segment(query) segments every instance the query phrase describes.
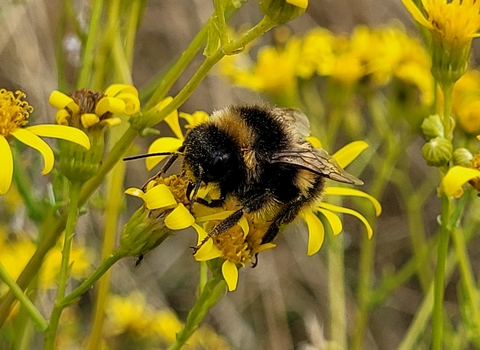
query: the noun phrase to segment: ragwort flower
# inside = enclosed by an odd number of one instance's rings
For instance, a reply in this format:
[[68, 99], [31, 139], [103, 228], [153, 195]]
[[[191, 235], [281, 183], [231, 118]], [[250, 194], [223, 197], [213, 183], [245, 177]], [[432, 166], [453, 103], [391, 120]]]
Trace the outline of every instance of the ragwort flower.
[[[447, 196], [452, 196], [458, 198], [462, 196], [464, 192], [463, 185], [468, 182], [476, 189], [480, 192], [480, 150], [474, 157], [471, 162], [473, 166], [467, 167], [457, 165], [450, 168], [447, 173], [442, 180], [441, 187]], [[480, 140], [480, 135], [476, 138]]]
[[[307, 255], [311, 256], [319, 251], [324, 241], [324, 236], [325, 230], [322, 221], [317, 217], [318, 213], [325, 217], [331, 227], [333, 234], [336, 235], [342, 231], [342, 222], [336, 213], [347, 214], [357, 217], [364, 225], [367, 231], [368, 238], [372, 237], [373, 231], [367, 219], [361, 214], [354, 210], [340, 206], [331, 204], [324, 200], [311, 210], [304, 211], [302, 215], [308, 226], [309, 236], [307, 251]], [[381, 205], [374, 197], [360, 190], [343, 187], [327, 186], [325, 190], [326, 200], [330, 196], [345, 196], [360, 197], [368, 199], [373, 205], [377, 216], [381, 214]], [[363, 141], [356, 141], [345, 146], [333, 155], [338, 164], [343, 168], [350, 164], [360, 153], [369, 146]]]
[[94, 126], [98, 127], [109, 126], [114, 126], [120, 124], [120, 118], [112, 116], [115, 114], [121, 114], [132, 115], [138, 113], [140, 106], [137, 89], [131, 85], [117, 84], [113, 84], [106, 89], [105, 93], [99, 92], [93, 92], [86, 89], [80, 89], [71, 94], [67, 95], [58, 91], [53, 91], [48, 102], [59, 110], [56, 115], [56, 120], [59, 125], [68, 125], [85, 130]]
[[186, 207], [190, 203], [186, 195], [187, 189], [187, 183], [181, 176], [173, 175], [166, 178], [157, 177], [148, 182], [144, 190], [136, 188], [129, 188], [124, 192], [128, 194], [140, 198], [144, 201], [144, 206], [138, 210], [134, 214], [124, 228], [121, 239], [121, 248], [127, 251], [128, 255], [137, 256], [143, 255], [157, 246], [173, 231], [188, 228], [194, 224], [195, 219]]
[[72, 126], [86, 132], [93, 147], [87, 152], [74, 146], [63, 143], [60, 144], [60, 158], [59, 171], [71, 181], [83, 183], [92, 177], [96, 173], [104, 154], [104, 134], [107, 128], [118, 125], [121, 121], [117, 114], [133, 115], [139, 112], [140, 104], [136, 88], [130, 85], [114, 84], [107, 88], [105, 92], [95, 92], [84, 89], [79, 89], [69, 95], [64, 94], [58, 91], [53, 91], [48, 102], [58, 109], [55, 117], [58, 124]]
[[40, 152], [44, 160], [44, 167], [41, 174], [47, 174], [52, 170], [54, 163], [54, 155], [52, 150], [48, 144], [38, 136], [50, 137], [67, 140], [78, 144], [87, 149], [90, 147], [89, 139], [82, 131], [65, 126], [57, 125], [37, 125], [27, 127], [29, 115], [33, 112], [33, 107], [29, 105], [27, 101], [22, 101], [26, 96], [23, 92], [17, 91], [14, 93], [5, 89], [0, 89], [0, 154], [2, 154], [3, 161], [0, 170], [0, 194], [5, 194], [9, 189], [11, 185], [13, 173], [13, 157], [9, 142], [14, 138]]
[[456, 81], [466, 72], [472, 39], [479, 36], [478, 32], [480, 28], [480, 2], [473, 0], [422, 0], [422, 5], [424, 13], [416, 6], [412, 0], [402, 0], [402, 2], [415, 20], [430, 31], [432, 38], [432, 72], [436, 79], [442, 84]]

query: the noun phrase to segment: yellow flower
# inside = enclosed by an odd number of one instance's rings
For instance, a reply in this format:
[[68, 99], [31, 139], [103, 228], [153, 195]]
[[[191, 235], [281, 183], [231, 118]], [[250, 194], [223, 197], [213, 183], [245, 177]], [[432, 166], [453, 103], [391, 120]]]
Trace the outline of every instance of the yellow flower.
[[[247, 263], [254, 261], [254, 257], [262, 251], [273, 248], [277, 245], [272, 243], [262, 244], [262, 238], [271, 223], [263, 221], [257, 221], [255, 217], [250, 215], [245, 215], [237, 225], [219, 235], [215, 235], [204, 243], [194, 256], [197, 261], [205, 261], [220, 258], [224, 259], [222, 266], [222, 274], [227, 284], [229, 291], [234, 291], [238, 283], [238, 267], [245, 267]], [[216, 209], [212, 209], [216, 213], [209, 215], [197, 217], [197, 222], [204, 223], [203, 225], [194, 224], [192, 227], [197, 231], [198, 237], [198, 244], [200, 245], [208, 235], [207, 230], [210, 230], [217, 224], [233, 213], [239, 207], [235, 202], [229, 201], [225, 207], [233, 210]]]
[[44, 167], [41, 174], [47, 174], [52, 170], [54, 163], [54, 155], [52, 150], [49, 145], [38, 136], [49, 137], [62, 139], [74, 142], [88, 149], [90, 145], [88, 137], [82, 131], [64, 126], [58, 125], [38, 125], [26, 127], [29, 116], [33, 111], [33, 107], [29, 105], [27, 101], [22, 101], [26, 96], [23, 92], [19, 91], [13, 92], [0, 88], [0, 154], [2, 154], [2, 165], [0, 168], [0, 194], [5, 194], [9, 189], [11, 185], [13, 173], [13, 157], [9, 142], [14, 138], [40, 152], [44, 160]]
[[135, 212], [124, 227], [121, 238], [121, 247], [127, 255], [137, 256], [145, 254], [160, 244], [168, 235], [171, 231], [180, 230], [190, 227], [196, 221], [187, 208], [189, 201], [186, 195], [187, 187], [187, 183], [181, 176], [173, 175], [164, 179], [160, 177], [150, 180], [144, 190], [136, 188], [129, 188], [124, 192], [128, 194], [140, 198], [144, 201], [144, 206]]
[[[10, 242], [5, 240], [2, 234], [0, 237], [0, 255], [4, 266], [12, 278], [17, 279], [24, 268], [35, 252], [36, 248], [34, 243], [21, 234], [17, 234], [16, 240]], [[60, 247], [56, 246], [48, 253], [41, 267], [40, 272], [39, 284], [42, 289], [49, 289], [55, 287], [55, 283], [57, 278], [60, 267], [62, 253]], [[77, 280], [87, 278], [92, 271], [92, 266], [93, 258], [90, 252], [83, 246], [74, 246], [70, 257], [71, 277]], [[4, 292], [3, 287], [0, 292]]]
[[[347, 196], [362, 197], [370, 200], [374, 207], [377, 216], [381, 214], [381, 205], [375, 198], [366, 193], [359, 190], [342, 187], [327, 186], [325, 192], [326, 198], [314, 208], [310, 210], [305, 210], [302, 215], [307, 224], [309, 235], [307, 254], [310, 256], [318, 252], [323, 244], [325, 231], [322, 221], [317, 217], [318, 213], [325, 217], [332, 229], [333, 234], [336, 235], [342, 231], [342, 224], [341, 220], [336, 213], [348, 214], [357, 217], [366, 227], [368, 238], [371, 238], [373, 231], [367, 219], [362, 215], [354, 210], [331, 204], [324, 201], [330, 196]], [[335, 153], [333, 156], [337, 161], [339, 165], [343, 168], [352, 162], [362, 151], [369, 146], [363, 141], [356, 141], [347, 145]]]
[[[197, 111], [191, 114], [180, 112], [179, 114], [176, 110], [165, 118], [165, 122], [169, 125], [176, 137], [160, 137], [151, 144], [147, 153], [173, 152], [179, 149], [183, 142], [184, 138], [180, 125], [179, 117], [183, 119], [188, 123], [185, 126], [186, 129], [190, 129], [208, 120], [208, 113], [201, 111]], [[166, 156], [146, 157], [146, 166], [148, 170], [153, 169], [157, 164], [163, 160]], [[169, 104], [173, 97], [168, 97], [164, 101], [160, 102], [159, 111]]]
[[479, 36], [478, 32], [480, 28], [480, 3], [475, 0], [422, 0], [422, 4], [425, 14], [418, 8], [412, 0], [402, 0], [404, 5], [417, 22], [431, 31], [437, 36], [452, 47], [460, 47], [471, 42], [472, 39]]
[[428, 29], [431, 34], [432, 42], [431, 48], [432, 56], [432, 73], [436, 80], [442, 87], [450, 85], [459, 79], [466, 72], [472, 39], [479, 36], [478, 32], [480, 28], [480, 3], [475, 0], [422, 0], [422, 5], [424, 13], [418, 8], [412, 0], [401, 0], [414, 19], [421, 25]]
[[56, 91], [52, 92], [49, 99], [50, 104], [59, 110], [56, 115], [57, 123], [61, 125], [68, 125], [85, 130], [95, 126], [102, 127], [106, 125], [111, 127], [117, 125], [122, 121], [117, 117], [113, 117], [113, 114], [121, 114], [132, 115], [138, 113], [140, 106], [137, 89], [131, 85], [114, 84], [106, 88], [105, 93], [99, 92], [93, 92], [86, 89], [80, 89], [69, 95]]
[[468, 133], [475, 134], [480, 133], [480, 72], [477, 70], [468, 70], [457, 82], [454, 87], [453, 96], [452, 113], [456, 118], [460, 127]]
[[153, 330], [152, 327], [154, 320], [154, 313], [151, 307], [147, 304], [145, 296], [137, 291], [135, 291], [124, 297], [112, 294], [107, 312], [108, 318], [110, 322], [107, 329], [108, 332], [115, 335], [126, 333], [131, 333], [141, 337], [151, 335]]
[[[442, 180], [441, 187], [447, 196], [452, 196], [458, 198], [462, 196], [464, 192], [463, 185], [468, 182], [475, 188], [480, 192], [480, 150], [472, 160], [472, 167], [456, 166], [450, 168], [447, 173]], [[476, 138], [480, 140], [480, 135]]]

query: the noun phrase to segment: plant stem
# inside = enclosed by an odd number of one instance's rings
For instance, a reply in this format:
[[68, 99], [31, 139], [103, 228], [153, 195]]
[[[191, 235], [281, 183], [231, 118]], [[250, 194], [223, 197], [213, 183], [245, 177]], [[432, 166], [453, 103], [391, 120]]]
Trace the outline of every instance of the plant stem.
[[119, 260], [127, 255], [125, 252], [119, 250], [112, 255], [105, 259], [102, 263], [92, 275], [63, 299], [58, 304], [63, 308], [64, 308], [72, 304], [93, 286], [93, 284], [97, 281]]
[[77, 83], [78, 88], [84, 87], [88, 87], [90, 82], [91, 75], [94, 70], [95, 50], [98, 38], [96, 34], [99, 32], [99, 25], [104, 22], [100, 20], [104, 1], [102, 0], [98, 0], [93, 2], [92, 8], [92, 12], [90, 20], [89, 29], [88, 28], [89, 33], [85, 47], [84, 52], [81, 68]]
[[226, 290], [226, 284], [223, 278], [216, 276], [207, 282], [197, 301], [189, 313], [184, 327], [176, 336], [176, 341], [167, 350], [176, 350], [181, 349], [186, 342], [195, 331], [196, 330], [208, 311], [222, 298]]
[[[106, 224], [102, 249], [102, 261], [106, 260], [114, 251], [115, 241], [119, 218], [120, 207], [122, 204], [122, 195], [123, 182], [125, 171], [125, 163], [117, 163], [108, 179], [108, 198], [105, 215], [106, 219]], [[93, 324], [90, 338], [88, 348], [93, 350], [101, 348], [102, 335], [105, 316], [105, 306], [107, 305], [110, 289], [110, 270], [107, 270], [103, 277], [100, 279], [96, 295]]]
[[432, 319], [432, 350], [440, 350], [442, 347], [443, 321], [443, 308], [445, 280], [445, 272], [446, 260], [448, 252], [448, 248], [450, 232], [448, 224], [451, 209], [450, 208], [450, 199], [443, 193], [442, 198], [441, 227], [438, 245], [437, 260], [434, 285], [434, 305]]
[[347, 349], [347, 327], [346, 312], [345, 289], [345, 285], [344, 272], [345, 268], [344, 259], [344, 237], [343, 233], [335, 237], [334, 236], [329, 228], [327, 233], [328, 245], [328, 279], [330, 319], [330, 329], [331, 341], [340, 349]]
[[62, 257], [58, 281], [57, 296], [48, 327], [45, 333], [45, 339], [44, 348], [48, 350], [54, 350], [56, 333], [63, 308], [59, 306], [59, 301], [64, 298], [69, 278], [69, 274], [70, 254], [76, 225], [79, 213], [79, 196], [81, 185], [76, 182], [70, 184], [68, 214], [65, 232], [65, 239], [62, 253]]
[[11, 277], [6, 270], [0, 262], [0, 278], [12, 291], [15, 296], [26, 310], [32, 320], [36, 323], [40, 330], [44, 331], [48, 327], [48, 323], [43, 317], [31, 301], [23, 292], [21, 289]]

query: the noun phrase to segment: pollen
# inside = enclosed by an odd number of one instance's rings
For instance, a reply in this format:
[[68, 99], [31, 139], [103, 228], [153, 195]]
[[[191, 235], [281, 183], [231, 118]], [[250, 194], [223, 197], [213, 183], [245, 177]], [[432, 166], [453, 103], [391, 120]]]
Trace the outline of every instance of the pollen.
[[271, 223], [264, 221], [255, 221], [254, 216], [247, 215], [244, 216], [248, 224], [248, 229], [246, 234], [241, 226], [237, 225], [225, 232], [214, 237], [213, 236], [214, 243], [222, 253], [223, 257], [228, 260], [237, 265], [242, 265], [243, 267], [254, 260], [254, 256], [261, 251], [275, 247], [274, 244], [262, 244], [262, 239]]
[[187, 192], [188, 182], [185, 178], [183, 173], [179, 175], [174, 174], [166, 178], [160, 177], [155, 178], [150, 181], [147, 185], [147, 190], [152, 187], [156, 186], [160, 184], [165, 184], [169, 188], [173, 195], [177, 203], [180, 203], [188, 207], [190, 201], [187, 196]]
[[22, 99], [26, 98], [26, 94], [21, 91], [17, 91], [14, 93], [5, 89], [0, 89], [0, 136], [8, 137], [10, 133], [21, 127], [25, 126], [28, 122], [29, 115], [34, 111], [33, 107], [29, 105], [27, 101], [23, 101]]

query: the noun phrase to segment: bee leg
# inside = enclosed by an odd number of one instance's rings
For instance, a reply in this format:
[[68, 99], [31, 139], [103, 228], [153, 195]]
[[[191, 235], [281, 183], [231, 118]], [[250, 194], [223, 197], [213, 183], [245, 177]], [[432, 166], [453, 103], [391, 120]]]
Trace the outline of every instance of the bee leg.
[[290, 223], [297, 217], [305, 202], [305, 197], [298, 197], [298, 198], [287, 204], [281, 212], [274, 218], [272, 223], [265, 234], [262, 239], [262, 244], [269, 243], [275, 238], [279, 231], [281, 225]]
[[200, 243], [200, 244], [193, 248], [193, 254], [195, 254], [212, 236], [220, 234], [226, 231], [235, 225], [242, 217], [244, 213], [244, 209], [242, 208], [236, 211], [222, 221], [213, 228], [209, 233]]
[[202, 198], [198, 198], [197, 197], [196, 202], [202, 205], [206, 206], [210, 208], [217, 208], [223, 206], [225, 203], [225, 198], [214, 199], [210, 201], [210, 202]]

